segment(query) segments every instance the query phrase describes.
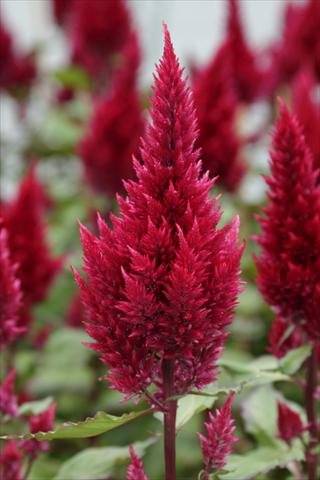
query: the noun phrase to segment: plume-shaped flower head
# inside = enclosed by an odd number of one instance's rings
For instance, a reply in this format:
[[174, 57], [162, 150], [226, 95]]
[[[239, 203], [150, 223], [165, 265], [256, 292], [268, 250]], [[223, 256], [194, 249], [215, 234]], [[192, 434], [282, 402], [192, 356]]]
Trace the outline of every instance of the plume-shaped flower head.
[[[56, 406], [55, 402], [53, 402], [48, 409], [41, 413], [37, 415], [30, 417], [29, 422], [29, 429], [31, 434], [34, 434], [38, 432], [48, 432], [53, 429], [54, 422], [55, 418]], [[21, 447], [26, 455], [34, 459], [41, 453], [46, 451], [50, 448], [48, 442], [40, 441], [33, 439], [29, 440], [23, 440], [21, 443]]]
[[129, 480], [148, 480], [148, 479], [144, 471], [143, 464], [141, 458], [137, 455], [132, 446], [130, 446], [130, 452], [131, 462], [129, 466], [127, 471], [127, 475], [126, 479]]
[[231, 406], [234, 395], [233, 392], [228, 398], [220, 410], [217, 409], [214, 416], [210, 411], [208, 421], [204, 423], [207, 433], [206, 437], [199, 432], [198, 435], [201, 445], [206, 473], [223, 468], [226, 463], [227, 458], [233, 449], [233, 445], [238, 439], [233, 433], [235, 429], [231, 415]]
[[279, 437], [284, 441], [289, 444], [291, 443], [293, 439], [299, 437], [306, 430], [306, 426], [303, 423], [299, 414], [293, 410], [286, 404], [282, 402], [278, 402], [278, 433]]
[[13, 417], [18, 415], [18, 411], [17, 398], [14, 392], [15, 370], [12, 369], [7, 376], [3, 381], [0, 386], [0, 413], [3, 415], [9, 415]]
[[20, 283], [16, 276], [17, 265], [13, 264], [10, 259], [10, 253], [8, 247], [7, 231], [0, 224], [0, 352], [4, 346], [14, 341], [17, 336], [23, 332], [23, 329], [17, 325], [19, 316], [19, 311], [21, 307], [21, 301], [22, 295], [20, 287]]
[[281, 358], [287, 354], [291, 350], [298, 347], [303, 345], [304, 341], [303, 335], [287, 320], [277, 315], [272, 325], [269, 336], [269, 345], [268, 349], [272, 354], [278, 358]]
[[24, 478], [22, 472], [23, 467], [22, 454], [18, 447], [19, 443], [15, 440], [12, 440], [8, 442], [0, 453], [0, 475], [3, 480], [21, 480]]
[[272, 171], [266, 181], [269, 187], [267, 207], [263, 210], [265, 217], [259, 219], [263, 231], [257, 239], [261, 247], [261, 254], [256, 260], [258, 272], [257, 282], [260, 290], [267, 302], [281, 317], [297, 324], [307, 332], [312, 340], [320, 338], [320, 306], [320, 190], [317, 184], [318, 171], [314, 170], [312, 155], [305, 142], [301, 127], [296, 117], [290, 113], [281, 101], [280, 106], [280, 115], [273, 135], [270, 167]]
[[98, 192], [114, 195], [118, 192], [123, 192], [122, 179], [127, 179], [133, 177], [132, 154], [137, 152], [140, 137], [143, 131], [143, 119], [136, 84], [137, 71], [140, 59], [140, 53], [136, 35], [132, 34], [123, 53], [123, 61], [116, 74], [114, 80], [113, 90], [97, 101], [87, 131], [79, 147], [79, 153], [84, 165], [85, 177], [92, 188]]
[[125, 182], [127, 198], [119, 197], [120, 215], [112, 218], [112, 229], [99, 219], [99, 236], [95, 237], [82, 225], [81, 232], [87, 283], [76, 273], [89, 320], [87, 331], [94, 340], [93, 348], [99, 352], [103, 361], [110, 367], [108, 378], [114, 388], [129, 396], [143, 393], [153, 382], [162, 393], [161, 368], [163, 360], [169, 360], [174, 365], [174, 393], [184, 393], [193, 388], [201, 388], [216, 377], [216, 361], [221, 352], [226, 337], [225, 328], [230, 324], [239, 288], [239, 264], [242, 248], [238, 246], [238, 218], [220, 230], [217, 226], [221, 216], [216, 199], [210, 201], [209, 193], [213, 183], [206, 175], [202, 176], [198, 150], [194, 147], [197, 131], [195, 111], [191, 92], [182, 76], [182, 69], [174, 52], [168, 31], [165, 26], [165, 42], [163, 55], [154, 78], [151, 118], [142, 142], [139, 161], [135, 160], [134, 165], [138, 180]]

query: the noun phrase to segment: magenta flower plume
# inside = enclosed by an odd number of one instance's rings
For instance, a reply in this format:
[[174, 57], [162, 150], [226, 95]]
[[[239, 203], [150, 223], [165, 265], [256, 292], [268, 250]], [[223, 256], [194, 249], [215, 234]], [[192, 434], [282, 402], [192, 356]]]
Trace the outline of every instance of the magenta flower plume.
[[291, 350], [299, 347], [303, 345], [304, 341], [303, 337], [299, 331], [295, 330], [291, 331], [292, 325], [290, 322], [284, 319], [277, 315], [273, 323], [269, 336], [269, 342], [268, 351], [278, 358], [281, 358], [287, 354]]
[[[10, 251], [11, 260], [17, 264], [16, 276], [20, 281], [26, 315], [22, 315], [26, 320], [28, 316], [27, 312], [31, 305], [41, 301], [45, 298], [49, 287], [54, 277], [61, 267], [61, 259], [54, 259], [50, 256], [49, 249], [46, 242], [46, 229], [44, 221], [44, 211], [48, 204], [48, 198], [42, 186], [37, 178], [33, 167], [20, 184], [18, 193], [16, 197], [12, 202], [4, 207], [4, 226], [7, 230], [8, 234], [8, 243]], [[19, 322], [23, 320], [20, 317]]]
[[[294, 83], [293, 92], [293, 109], [299, 120], [303, 128], [303, 132], [307, 144], [310, 148], [314, 158], [315, 168], [320, 169], [320, 100], [320, 96], [316, 94], [317, 85], [316, 80], [310, 69], [301, 72], [297, 77]], [[318, 180], [320, 183], [320, 175]]]
[[233, 449], [233, 444], [239, 439], [233, 435], [235, 428], [231, 414], [231, 406], [234, 395], [233, 392], [219, 411], [217, 408], [214, 415], [209, 411], [209, 420], [204, 424], [207, 432], [207, 437], [198, 432], [197, 434], [200, 440], [206, 473], [210, 473], [214, 470], [219, 470], [225, 466], [227, 458]]
[[70, 28], [73, 62], [83, 67], [94, 77], [100, 77], [106, 73], [111, 67], [112, 57], [122, 49], [128, 39], [130, 32], [130, 17], [124, 0], [110, 0], [106, 1], [96, 0], [85, 1], [81, 0], [73, 0], [72, 11], [72, 23]]
[[8, 236], [6, 230], [0, 225], [0, 352], [4, 347], [4, 346], [14, 341], [17, 336], [23, 332], [23, 328], [18, 326], [19, 312], [21, 305], [22, 294], [20, 288], [20, 283], [16, 276], [17, 265], [13, 264], [10, 259], [10, 253], [8, 247]]
[[123, 193], [123, 186], [122, 179], [133, 178], [132, 154], [137, 152], [140, 137], [143, 132], [144, 123], [136, 83], [137, 71], [140, 60], [140, 53], [136, 35], [132, 34], [123, 54], [123, 63], [115, 75], [113, 91], [98, 100], [88, 127], [87, 132], [79, 147], [79, 153], [83, 162], [85, 171], [85, 178], [93, 189], [101, 193], [106, 193], [112, 196], [119, 192]]
[[201, 149], [204, 170], [209, 170], [211, 176], [218, 176], [218, 182], [229, 191], [236, 190], [245, 172], [246, 168], [240, 157], [241, 142], [236, 132], [236, 116], [238, 104], [232, 85], [230, 64], [227, 59], [228, 53], [228, 47], [225, 42], [220, 48], [213, 59], [205, 69], [197, 74], [194, 86], [194, 93], [200, 133], [198, 143]]
[[175, 55], [166, 26], [164, 52], [155, 76], [154, 96], [152, 100], [151, 121], [142, 140], [141, 161], [135, 160], [134, 165], [138, 180], [124, 183], [128, 195], [124, 200], [119, 196], [120, 217], [112, 217], [113, 229], [109, 227], [99, 218], [99, 237], [95, 236], [81, 225], [81, 233], [87, 283], [76, 273], [89, 321], [87, 331], [96, 342], [91, 346], [100, 353], [102, 361], [109, 365], [108, 379], [114, 388], [129, 396], [143, 393], [153, 382], [162, 392], [161, 369], [163, 360], [168, 360], [174, 367], [174, 393], [185, 393], [194, 388], [200, 388], [216, 378], [216, 362], [221, 352], [226, 337], [225, 328], [230, 324], [239, 288], [239, 264], [242, 248], [237, 246], [238, 218], [220, 230], [217, 226], [221, 216], [216, 200], [210, 201], [208, 196], [214, 181], [209, 181], [208, 175], [200, 176], [199, 151], [194, 148], [197, 132], [196, 118], [191, 92], [182, 76], [182, 70]]
[[255, 55], [248, 45], [242, 28], [237, 0], [229, 0], [229, 15], [227, 29], [227, 45], [226, 54], [230, 64], [234, 86], [238, 99], [244, 102], [249, 103], [256, 99], [260, 92], [262, 77], [261, 69], [258, 64], [257, 59]]
[[55, 20], [59, 25], [64, 26], [68, 23], [68, 19], [72, 13], [73, 8], [75, 3], [74, 0], [53, 0], [51, 1], [52, 5], [52, 12]]
[[130, 446], [129, 451], [130, 449], [131, 462], [128, 468], [127, 473], [126, 480], [148, 480], [148, 478], [145, 473], [143, 468], [143, 464], [141, 459], [135, 452], [132, 446]]
[[280, 114], [273, 137], [270, 168], [272, 173], [266, 180], [269, 187], [268, 197], [270, 202], [263, 211], [267, 217], [259, 219], [262, 229], [260, 236], [256, 238], [261, 247], [260, 257], [256, 259], [258, 274], [257, 283], [265, 299], [277, 314], [304, 329], [312, 341], [320, 337], [320, 306], [320, 192], [317, 182], [318, 171], [314, 171], [312, 155], [306, 144], [301, 128], [296, 117], [290, 114], [283, 103], [280, 102]]
[[22, 454], [18, 448], [19, 444], [16, 440], [11, 440], [6, 444], [4, 448], [0, 453], [0, 477], [4, 480], [23, 480], [22, 468], [23, 468]]
[[[54, 423], [56, 408], [56, 404], [52, 403], [48, 409], [40, 414], [30, 417], [29, 422], [29, 428], [31, 435], [39, 432], [48, 432], [52, 430]], [[49, 446], [48, 442], [40, 441], [34, 439], [30, 440], [22, 440], [20, 445], [24, 453], [34, 459], [41, 453], [49, 450]]]
[[284, 403], [278, 401], [278, 434], [281, 439], [287, 443], [291, 445], [292, 440], [300, 436], [306, 430], [306, 426], [303, 423], [299, 414], [293, 410], [287, 405]]
[[17, 398], [14, 393], [15, 370], [13, 368], [7, 376], [3, 381], [0, 386], [0, 413], [3, 415], [9, 415], [12, 417], [18, 416], [18, 411]]

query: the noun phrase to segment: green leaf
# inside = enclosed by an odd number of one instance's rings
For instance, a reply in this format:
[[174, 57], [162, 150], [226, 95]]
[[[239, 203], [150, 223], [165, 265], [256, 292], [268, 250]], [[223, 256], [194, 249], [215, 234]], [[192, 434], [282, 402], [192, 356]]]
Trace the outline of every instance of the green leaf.
[[86, 72], [82, 69], [78, 67], [74, 66], [69, 66], [54, 73], [54, 76], [63, 86], [78, 89], [90, 89], [90, 79]]
[[[125, 447], [106, 447], [88, 448], [73, 456], [62, 465], [54, 479], [55, 480], [92, 480], [93, 478], [96, 480], [103, 480], [109, 477], [112, 473], [113, 468], [116, 464], [126, 462], [130, 457], [128, 445]], [[147, 441], [134, 443], [133, 446], [138, 455], [141, 456], [144, 454], [147, 447], [154, 443], [154, 439], [145, 440]]]
[[304, 454], [302, 445], [300, 441], [294, 442], [291, 447], [286, 446], [283, 442], [278, 441], [273, 447], [262, 447], [242, 455], [234, 454], [230, 455], [227, 465], [224, 467], [229, 473], [219, 475], [220, 480], [248, 480], [259, 474], [267, 472], [277, 467], [284, 467], [293, 461], [299, 461], [304, 458]]
[[[18, 436], [18, 438], [43, 440], [69, 439], [93, 437], [114, 429], [139, 417], [149, 412], [151, 410], [142, 410], [144, 411], [126, 413], [119, 417], [108, 414], [104, 412], [99, 412], [92, 418], [88, 418], [81, 422], [75, 423], [71, 422], [63, 423], [54, 430], [49, 432], [40, 432], [33, 434], [28, 433]], [[8, 439], [12, 436], [2, 436], [1, 439]], [[17, 438], [14, 436], [11, 438]]]
[[304, 345], [304, 346], [291, 350], [280, 360], [280, 369], [284, 374], [292, 375], [298, 371], [302, 365], [304, 361], [308, 358], [311, 352], [311, 345]]
[[19, 407], [19, 415], [28, 415], [26, 416], [34, 415], [38, 415], [47, 410], [53, 401], [53, 397], [49, 396], [41, 400], [28, 402], [23, 404]]

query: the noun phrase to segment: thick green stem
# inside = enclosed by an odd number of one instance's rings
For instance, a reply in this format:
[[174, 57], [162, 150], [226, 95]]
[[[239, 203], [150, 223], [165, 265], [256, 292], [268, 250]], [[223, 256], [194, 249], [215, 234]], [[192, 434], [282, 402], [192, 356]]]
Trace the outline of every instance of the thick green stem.
[[314, 346], [311, 354], [307, 362], [307, 378], [305, 392], [305, 401], [307, 416], [309, 427], [310, 439], [306, 454], [306, 459], [308, 470], [308, 480], [317, 480], [317, 469], [318, 457], [313, 452], [318, 443], [317, 422], [315, 400], [315, 393], [317, 385], [317, 356], [316, 347]]
[[166, 400], [174, 395], [174, 360], [163, 360], [162, 367], [164, 397], [166, 409], [164, 415], [164, 444], [165, 466], [165, 480], [176, 480], [176, 420], [177, 400]]

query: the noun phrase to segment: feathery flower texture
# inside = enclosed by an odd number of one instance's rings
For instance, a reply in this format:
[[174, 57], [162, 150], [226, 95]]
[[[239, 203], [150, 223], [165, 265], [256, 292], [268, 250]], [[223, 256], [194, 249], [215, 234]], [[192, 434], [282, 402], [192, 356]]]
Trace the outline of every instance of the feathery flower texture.
[[96, 237], [81, 225], [81, 233], [87, 282], [75, 273], [88, 316], [87, 331], [95, 342], [90, 346], [100, 353], [102, 361], [111, 367], [107, 378], [113, 387], [129, 397], [142, 394], [153, 382], [158, 388], [156, 395], [162, 395], [161, 367], [163, 360], [170, 360], [174, 367], [174, 394], [182, 394], [194, 388], [201, 388], [217, 377], [216, 361], [220, 354], [226, 337], [225, 328], [230, 324], [239, 288], [239, 263], [242, 250], [237, 244], [238, 218], [220, 230], [217, 226], [221, 215], [216, 199], [210, 202], [208, 195], [214, 182], [200, 174], [199, 151], [194, 148], [197, 133], [195, 112], [191, 92], [182, 76], [182, 69], [174, 52], [169, 33], [165, 27], [164, 53], [157, 70], [153, 92], [151, 119], [142, 142], [141, 161], [135, 160], [134, 165], [138, 180], [125, 182], [127, 196], [124, 200], [119, 196], [120, 217], [112, 216], [113, 228], [109, 228], [100, 218], [98, 222], [100, 235]]
[[141, 459], [135, 452], [132, 446], [131, 445], [129, 451], [130, 449], [131, 462], [129, 466], [127, 471], [127, 475], [126, 479], [129, 480], [148, 480], [143, 468], [143, 464]]
[[204, 424], [207, 431], [207, 437], [198, 432], [198, 436], [200, 440], [205, 466], [205, 472], [210, 473], [211, 471], [220, 469], [224, 467], [228, 456], [231, 452], [234, 444], [238, 439], [233, 434], [235, 428], [231, 414], [231, 406], [234, 395], [234, 393], [232, 393], [220, 410], [216, 409], [215, 416], [209, 411], [209, 420]]
[[256, 259], [258, 274], [257, 283], [265, 299], [278, 315], [300, 327], [308, 334], [311, 340], [320, 339], [320, 190], [317, 184], [318, 171], [314, 170], [312, 154], [306, 145], [301, 128], [295, 116], [290, 114], [281, 101], [280, 107], [281, 111], [273, 137], [273, 150], [271, 154], [271, 175], [266, 180], [269, 187], [268, 195], [269, 201], [268, 205], [263, 211], [267, 218], [259, 218], [263, 232], [256, 238], [261, 247], [260, 257]]
[[299, 414], [293, 410], [287, 405], [281, 402], [278, 402], [278, 428], [279, 438], [280, 438], [287, 443], [290, 444], [293, 439], [299, 437], [304, 432], [306, 428], [303, 423]]

